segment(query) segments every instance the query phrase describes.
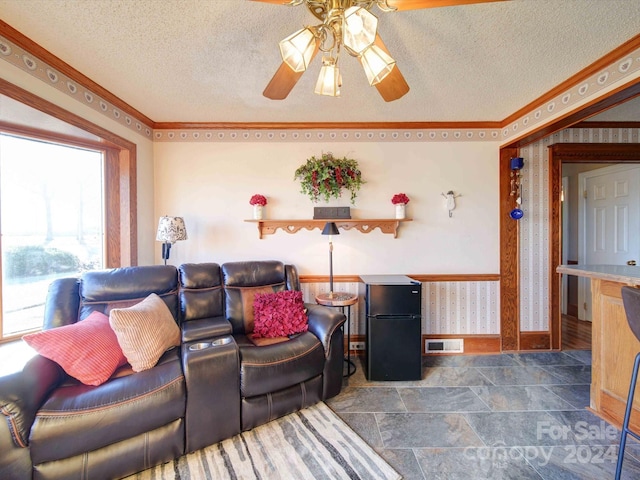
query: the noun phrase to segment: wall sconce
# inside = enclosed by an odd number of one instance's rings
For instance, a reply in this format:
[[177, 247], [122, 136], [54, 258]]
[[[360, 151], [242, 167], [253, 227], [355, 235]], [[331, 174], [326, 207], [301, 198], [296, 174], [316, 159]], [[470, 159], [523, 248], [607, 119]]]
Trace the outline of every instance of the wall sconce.
[[520, 207], [522, 202], [521, 191], [522, 186], [521, 181], [522, 175], [520, 170], [524, 167], [524, 159], [521, 157], [514, 157], [510, 159], [510, 170], [511, 168], [510, 177], [511, 177], [510, 184], [511, 189], [510, 196], [515, 197], [515, 208], [510, 213], [511, 219], [518, 220], [524, 216], [523, 210]]
[[450, 219], [452, 216], [452, 212], [456, 207], [455, 197], [456, 198], [462, 196], [461, 194], [456, 194], [451, 190], [446, 193], [441, 193], [441, 194], [445, 199], [445, 208], [448, 210], [449, 216]]
[[186, 240], [188, 237], [183, 217], [174, 217], [164, 216], [159, 219], [156, 241], [162, 241], [162, 256], [165, 266], [170, 256], [170, 251], [172, 244], [178, 241]]

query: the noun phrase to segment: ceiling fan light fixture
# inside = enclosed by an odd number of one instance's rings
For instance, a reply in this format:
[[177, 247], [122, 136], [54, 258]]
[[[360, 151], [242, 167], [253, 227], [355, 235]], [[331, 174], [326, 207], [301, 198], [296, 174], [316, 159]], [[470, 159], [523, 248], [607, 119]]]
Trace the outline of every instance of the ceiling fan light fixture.
[[392, 71], [397, 62], [382, 49], [376, 45], [372, 45], [361, 54], [361, 62], [370, 85], [373, 86], [381, 82]]
[[305, 71], [313, 57], [313, 53], [315, 49], [317, 40], [314, 32], [311, 28], [307, 27], [296, 32], [279, 42], [282, 59], [294, 72], [301, 72]]
[[340, 88], [342, 83], [342, 79], [335, 59], [331, 57], [323, 57], [323, 63], [314, 91], [316, 94], [328, 96], [339, 97], [340, 95]]
[[353, 6], [344, 11], [344, 24], [343, 41], [344, 45], [356, 55], [360, 55], [363, 51], [373, 44], [376, 36], [378, 20], [377, 17], [364, 8], [357, 6]]

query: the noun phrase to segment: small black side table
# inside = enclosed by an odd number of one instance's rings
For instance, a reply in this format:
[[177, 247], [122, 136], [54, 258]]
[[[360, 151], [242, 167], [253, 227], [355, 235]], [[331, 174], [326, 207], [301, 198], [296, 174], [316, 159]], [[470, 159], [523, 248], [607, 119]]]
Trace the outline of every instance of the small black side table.
[[342, 376], [348, 377], [354, 374], [356, 370], [356, 364], [351, 360], [350, 339], [350, 319], [351, 305], [358, 303], [358, 295], [345, 292], [331, 292], [329, 293], [322, 293], [316, 296], [316, 302], [321, 305], [333, 307], [340, 307], [343, 314], [346, 306], [347, 310], [346, 316], [347, 347], [347, 357], [345, 361], [347, 365], [347, 373]]

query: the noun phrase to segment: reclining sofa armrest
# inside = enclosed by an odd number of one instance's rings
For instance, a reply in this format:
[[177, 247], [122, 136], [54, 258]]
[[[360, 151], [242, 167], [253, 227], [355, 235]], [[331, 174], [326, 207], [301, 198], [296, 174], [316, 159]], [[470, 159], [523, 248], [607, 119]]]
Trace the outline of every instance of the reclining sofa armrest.
[[76, 322], [80, 306], [79, 279], [75, 278], [61, 278], [55, 280], [49, 285], [45, 304], [43, 328], [45, 330], [70, 324]]
[[346, 316], [337, 309], [327, 307], [315, 304], [305, 304], [307, 309], [309, 330], [320, 340], [324, 348], [326, 361], [323, 373], [323, 401], [336, 395], [340, 392], [342, 385], [342, 381], [344, 350], [344, 336], [342, 327], [346, 320]]
[[213, 337], [218, 337], [224, 335], [228, 335], [232, 333], [232, 326], [230, 322], [223, 317], [205, 317], [183, 323], [181, 327], [182, 342], [185, 343], [209, 339]]
[[187, 391], [185, 422], [186, 440], [185, 453], [192, 452], [240, 433], [241, 428], [240, 411], [240, 383], [239, 352], [237, 344], [230, 334], [198, 342], [184, 343], [182, 347], [182, 359]]
[[[324, 306], [309, 303], [304, 305], [307, 309], [309, 330], [321, 341], [325, 349], [325, 356], [329, 358], [331, 337], [342, 327], [346, 320], [346, 316], [338, 310]], [[343, 355], [342, 348], [340, 354]]]
[[49, 393], [61, 383], [66, 378], [66, 374], [58, 364], [37, 354], [25, 366], [23, 370], [0, 378], [0, 452], [0, 478], [31, 478], [31, 461], [28, 446], [30, 432], [37, 412], [48, 397]]

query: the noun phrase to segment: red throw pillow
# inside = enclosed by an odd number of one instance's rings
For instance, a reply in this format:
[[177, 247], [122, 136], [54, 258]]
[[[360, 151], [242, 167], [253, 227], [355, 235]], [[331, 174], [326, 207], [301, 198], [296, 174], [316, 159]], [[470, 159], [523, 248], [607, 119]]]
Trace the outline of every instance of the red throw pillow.
[[254, 327], [253, 334], [255, 338], [270, 338], [287, 336], [303, 332], [308, 330], [308, 319], [302, 296], [302, 292], [298, 291], [281, 291], [274, 293], [262, 293], [256, 294], [254, 301]]
[[108, 380], [118, 367], [127, 363], [116, 336], [109, 323], [109, 317], [101, 312], [94, 311], [85, 319], [73, 324], [29, 334], [22, 336], [23, 340], [41, 355], [57, 363], [64, 369], [66, 373], [87, 385], [99, 385]]

